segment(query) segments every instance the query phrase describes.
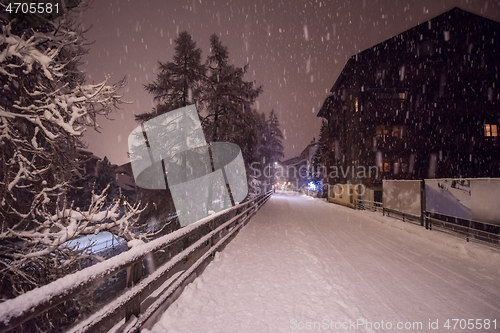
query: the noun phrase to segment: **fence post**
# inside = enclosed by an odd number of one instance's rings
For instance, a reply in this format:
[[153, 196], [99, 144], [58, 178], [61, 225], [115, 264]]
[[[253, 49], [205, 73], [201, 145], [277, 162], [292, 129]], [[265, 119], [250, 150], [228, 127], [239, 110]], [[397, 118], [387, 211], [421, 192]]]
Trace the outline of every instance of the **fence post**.
[[425, 185], [425, 180], [421, 180], [420, 188], [421, 202], [421, 226], [424, 226], [424, 222], [425, 222], [425, 226], [427, 230], [428, 228], [426, 216], [426, 204]]
[[[140, 281], [142, 277], [142, 261], [140, 261], [127, 268], [127, 288], [133, 287], [136, 283]], [[127, 322], [133, 315], [137, 317], [140, 313], [140, 297], [137, 297], [131, 301], [129, 305], [128, 304], [125, 311], [126, 315], [125, 321]]]

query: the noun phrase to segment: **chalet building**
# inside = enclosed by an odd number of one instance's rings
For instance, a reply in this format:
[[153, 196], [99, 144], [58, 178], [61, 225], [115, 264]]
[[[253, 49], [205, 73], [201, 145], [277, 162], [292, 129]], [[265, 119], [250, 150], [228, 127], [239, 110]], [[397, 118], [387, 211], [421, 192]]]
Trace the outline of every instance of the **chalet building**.
[[[458, 8], [453, 9], [351, 57], [332, 87], [317, 116], [326, 119], [328, 128], [324, 141], [328, 150], [322, 157], [327, 167], [355, 168], [356, 172], [347, 172], [344, 179], [330, 179], [329, 183], [346, 182], [377, 186], [385, 179], [415, 179], [453, 177], [500, 177], [500, 24]], [[367, 171], [370, 166], [377, 166], [378, 172], [363, 173], [362, 167]]]
[[130, 201], [135, 201], [137, 197], [137, 187], [134, 178], [130, 161], [129, 163], [114, 167], [114, 171], [116, 176], [117, 185], [121, 188], [122, 194], [126, 196]]
[[79, 161], [82, 161], [82, 176], [85, 178], [93, 177], [97, 177], [98, 174], [99, 164], [101, 162], [101, 158], [98, 157], [91, 152], [86, 150], [80, 149], [77, 151], [78, 157], [77, 157]]
[[[130, 201], [135, 201], [137, 194], [137, 186], [136, 186], [130, 162], [119, 166], [112, 164], [111, 166], [113, 170], [117, 184], [120, 188], [121, 193], [127, 197]], [[98, 157], [91, 152], [86, 150], [80, 149], [78, 152], [78, 159], [83, 162], [81, 171], [83, 179], [91, 179], [97, 177], [101, 169], [102, 163], [106, 163], [108, 161], [106, 158], [102, 159]]]
[[318, 147], [318, 143], [314, 138], [309, 145], [301, 152], [301, 154], [293, 158], [287, 160], [280, 164], [283, 169], [282, 173], [288, 184], [298, 189], [306, 185], [310, 180], [309, 173], [310, 175], [312, 164], [312, 159], [315, 154]]

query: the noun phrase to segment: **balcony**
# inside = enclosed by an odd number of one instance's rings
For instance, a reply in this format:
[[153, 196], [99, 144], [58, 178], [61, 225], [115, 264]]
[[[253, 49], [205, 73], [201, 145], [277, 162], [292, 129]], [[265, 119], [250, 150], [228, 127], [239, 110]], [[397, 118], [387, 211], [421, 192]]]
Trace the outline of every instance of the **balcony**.
[[382, 135], [380, 136], [378, 135], [373, 138], [373, 149], [374, 151], [379, 150], [385, 150], [398, 151], [406, 149], [408, 145], [408, 142], [403, 138], [396, 137], [387, 135]]

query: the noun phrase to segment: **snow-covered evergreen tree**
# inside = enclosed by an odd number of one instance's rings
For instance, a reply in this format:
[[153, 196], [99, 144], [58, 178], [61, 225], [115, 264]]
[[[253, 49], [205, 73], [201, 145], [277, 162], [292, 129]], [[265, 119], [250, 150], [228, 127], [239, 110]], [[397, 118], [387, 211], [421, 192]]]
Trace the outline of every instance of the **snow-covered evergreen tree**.
[[145, 85], [145, 90], [154, 95], [154, 100], [159, 103], [152, 111], [136, 115], [136, 120], [142, 122], [146, 121], [156, 116], [197, 102], [201, 92], [205, 75], [205, 67], [201, 62], [201, 49], [196, 47], [196, 43], [188, 32], [182, 31], [174, 41], [175, 45], [175, 49], [173, 61], [164, 63], [159, 62], [159, 68], [160, 72], [157, 76], [157, 80], [150, 84]]
[[[164, 62], [159, 62], [159, 73], [156, 80], [152, 83], [145, 85], [145, 90], [154, 95], [154, 100], [157, 104], [152, 111], [136, 115], [136, 121], [143, 123], [157, 116], [179, 108], [193, 104], [198, 104], [202, 91], [205, 78], [206, 67], [201, 61], [201, 49], [196, 47], [196, 43], [188, 32], [182, 31], [174, 41], [175, 45], [173, 61]], [[143, 216], [146, 220], [152, 217], [159, 219], [165, 219], [175, 212], [173, 201], [169, 190], [152, 190], [139, 188], [138, 194], [142, 200], [149, 203], [149, 205]], [[186, 170], [186, 158], [184, 154], [181, 163]], [[163, 150], [169, 151], [168, 147]], [[172, 144], [168, 142], [164, 144]]]
[[107, 158], [106, 155], [98, 164], [97, 176], [95, 178], [94, 191], [98, 193], [102, 192], [108, 186], [107, 195], [107, 202], [109, 203], [114, 201], [120, 197], [120, 189], [117, 183], [115, 174], [113, 166]]
[[253, 131], [255, 126], [255, 118], [256, 114], [252, 111], [251, 106], [262, 91], [262, 87], [256, 87], [254, 82], [243, 80], [249, 66], [239, 68], [229, 63], [229, 55], [227, 47], [223, 46], [217, 35], [213, 34], [210, 38], [211, 50], [207, 60], [208, 74], [203, 99], [208, 114], [204, 120], [204, 129], [208, 139], [213, 142], [218, 141], [224, 141], [236, 143], [243, 147], [247, 142], [241, 139], [247, 137], [249, 131]]
[[325, 176], [325, 172], [324, 168], [328, 157], [327, 141], [328, 137], [327, 138], [328, 127], [327, 122], [323, 120], [321, 125], [319, 138], [318, 141], [318, 145], [315, 153], [311, 161], [311, 171], [310, 176], [313, 181], [317, 182], [322, 181]]
[[279, 120], [273, 109], [271, 111], [269, 118], [268, 126], [269, 130], [269, 136], [268, 143], [271, 149], [271, 162], [279, 161], [280, 159], [284, 157], [284, 148], [282, 143], [283, 135], [281, 130], [279, 126]]
[[13, 33], [9, 20], [1, 19], [0, 26], [0, 161], [2, 167], [0, 171], [0, 297], [4, 299], [11, 298], [73, 271], [81, 258], [81, 252], [68, 247], [64, 243], [80, 235], [97, 233], [105, 229], [127, 239], [134, 239], [133, 225], [140, 210], [138, 205], [132, 206], [126, 202], [117, 201], [110, 207], [105, 207], [107, 186], [92, 196], [90, 206], [87, 210], [74, 209], [65, 196], [73, 181], [80, 177], [80, 162], [77, 157], [77, 148], [82, 146], [81, 139], [86, 128], [97, 128], [97, 117], [109, 115], [122, 100], [117, 91], [125, 85], [123, 80], [109, 86], [107, 80], [97, 84], [85, 84], [85, 74], [78, 68], [80, 56], [86, 52], [84, 38], [81, 29], [70, 12], [59, 19], [25, 31], [21, 34]]
[[[279, 121], [277, 116], [272, 109], [269, 116], [267, 120], [264, 113], [260, 115], [260, 132], [261, 136], [258, 151], [258, 160], [262, 170], [261, 172], [263, 177], [266, 178], [265, 174], [272, 175], [271, 179], [263, 179], [260, 181], [274, 183], [276, 179], [274, 178], [275, 170], [275, 162], [279, 162], [284, 156], [284, 148], [282, 143], [283, 135], [281, 131]], [[263, 173], [266, 168], [270, 170]]]
[[97, 170], [96, 175], [87, 176], [83, 174], [83, 178], [74, 183], [74, 187], [71, 193], [71, 199], [74, 203], [74, 206], [82, 209], [86, 209], [91, 205], [92, 199], [92, 193], [100, 193], [107, 188], [106, 195], [106, 202], [108, 205], [119, 199], [121, 195], [119, 187], [116, 180], [116, 176], [113, 167], [106, 156], [100, 161], [98, 161], [96, 166]]
[[284, 155], [284, 148], [282, 143], [283, 135], [279, 126], [279, 121], [276, 114], [272, 109], [268, 120], [265, 119], [265, 114], [261, 114], [261, 122], [263, 122], [262, 131], [262, 136], [260, 148], [260, 155], [263, 159], [265, 165], [270, 164], [279, 161]]

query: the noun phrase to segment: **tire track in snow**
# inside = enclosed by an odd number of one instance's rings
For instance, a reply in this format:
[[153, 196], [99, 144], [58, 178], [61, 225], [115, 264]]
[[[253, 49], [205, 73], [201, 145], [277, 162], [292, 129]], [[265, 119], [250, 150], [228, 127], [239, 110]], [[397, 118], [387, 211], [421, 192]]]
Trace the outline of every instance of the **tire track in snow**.
[[[396, 253], [409, 262], [420, 267], [420, 268], [433, 275], [453, 288], [457, 292], [463, 293], [467, 297], [473, 296], [477, 300], [483, 303], [500, 314], [500, 305], [491, 304], [485, 300], [485, 298], [479, 296], [474, 293], [470, 293], [461, 288], [456, 287], [461, 283], [470, 288], [482, 292], [486, 296], [491, 297], [491, 295], [496, 295], [497, 299], [500, 299], [498, 289], [494, 290], [485, 286], [482, 286], [461, 274], [454, 271], [441, 265], [441, 266], [436, 264], [431, 261], [426, 261], [426, 264], [431, 265], [433, 269], [428, 269], [417, 263], [411, 261], [400, 253]], [[410, 253], [414, 255], [413, 251], [406, 249], [401, 249], [401, 252]], [[445, 271], [447, 278], [442, 277], [445, 274], [436, 274], [435, 271]], [[379, 242], [380, 246], [388, 247], [383, 242]], [[455, 281], [450, 281], [449, 275], [453, 276]]]
[[[384, 257], [374, 255], [371, 251], [358, 251], [368, 246], [375, 248], [372, 244], [366, 243], [366, 241], [375, 242], [379, 247], [382, 245], [389, 250], [387, 253], [397, 253], [400, 249], [397, 245], [392, 249], [380, 242], [375, 240], [374, 237], [382, 238], [373, 232], [368, 233], [365, 227], [370, 227], [378, 231], [377, 225], [373, 225], [371, 221], [365, 221], [350, 219], [350, 215], [354, 212], [349, 208], [338, 206], [332, 206], [337, 213], [347, 213], [348, 220], [342, 222], [346, 222], [351, 228], [351, 233], [344, 231], [345, 229], [339, 227], [338, 232], [342, 234], [345, 238], [349, 238], [351, 245], [356, 247], [358, 253], [363, 252], [365, 256], [367, 256], [371, 258], [370, 262], [377, 264], [373, 265], [379, 267], [392, 277], [391, 282], [397, 281], [401, 287], [414, 297], [412, 299], [421, 299], [420, 295], [408, 286], [408, 282], [414, 282], [409, 280], [408, 277], [401, 278], [401, 276], [393, 273], [394, 271], [398, 271], [397, 263], [396, 265]], [[383, 289], [386, 291], [381, 293], [381, 299], [384, 299], [384, 295], [394, 293], [394, 283], [389, 286], [381, 281], [382, 283], [376, 285], [372, 283], [372, 286], [377, 289]], [[403, 317], [400, 307], [395, 307], [391, 304], [387, 302], [382, 302], [390, 309], [401, 317]], [[427, 308], [432, 308], [433, 312], [437, 313], [440, 309], [434, 305], [425, 304]], [[364, 237], [357, 237], [352, 234], [353, 230], [357, 233], [361, 233]], [[353, 228], [353, 223], [359, 223], [357, 227]], [[390, 263], [391, 269], [389, 269], [385, 266]], [[363, 239], [365, 243], [361, 244], [359, 239]], [[383, 228], [379, 230], [383, 233]]]
[[[386, 248], [389, 253], [393, 253], [412, 265], [415, 265], [428, 274], [433, 276], [450, 287], [453, 291], [464, 295], [466, 300], [472, 296], [475, 300], [484, 304], [498, 313], [500, 310], [500, 306], [489, 303], [496, 298], [490, 295], [497, 295], [498, 299], [500, 298], [499, 289], [479, 284], [459, 273], [442, 265], [438, 265], [431, 260], [427, 260], [424, 262], [432, 268], [427, 268], [415, 261], [408, 258], [412, 257], [417, 258], [434, 257], [436, 253], [435, 251], [439, 251], [439, 247], [435, 246], [433, 251], [429, 251], [432, 246], [424, 247], [424, 251], [417, 252], [401, 246], [391, 239], [383, 238], [376, 234], [368, 234], [362, 227], [358, 230], [365, 235], [364, 239], [369, 239], [378, 244], [378, 246]], [[398, 277], [391, 273], [383, 266], [378, 257], [371, 255], [373, 259], [379, 261], [380, 266], [393, 276], [408, 290], [417, 297], [419, 296], [414, 292], [402, 281]], [[481, 297], [473, 293], [467, 292], [467, 286], [471, 289], [479, 291], [483, 293], [485, 297]], [[374, 221], [369, 220], [366, 216], [359, 215], [359, 220], [363, 219], [365, 223], [373, 224]], [[452, 299], [446, 294], [442, 294], [451, 304], [455, 302], [456, 296]], [[395, 229], [389, 226], [385, 226], [399, 232], [409, 234], [405, 231]], [[336, 206], [337, 210], [347, 210], [350, 208], [340, 207]], [[434, 309], [433, 313], [439, 313], [440, 309]], [[339, 231], [346, 236], [345, 232]], [[393, 248], [388, 245], [389, 242]], [[448, 277], [451, 275], [454, 279]]]
[[[317, 223], [311, 222], [311, 224], [326, 241], [335, 252], [337, 252], [349, 268], [348, 271], [355, 273], [358, 280], [362, 282], [365, 286], [364, 288], [359, 288], [361, 291], [361, 295], [357, 296], [358, 300], [362, 300], [365, 299], [368, 292], [372, 292], [376, 297], [375, 303], [376, 301], [378, 309], [387, 309], [384, 314], [380, 313], [375, 316], [366, 316], [361, 309], [358, 308], [361, 315], [355, 316], [351, 318], [365, 318], [369, 319], [380, 318], [383, 314], [386, 318], [388, 317], [387, 313], [391, 313], [391, 317], [399, 316], [401, 318], [403, 315], [398, 307], [388, 301], [387, 302], [383, 292], [380, 292], [380, 287], [384, 285], [376, 284], [371, 280], [362, 275], [359, 269], [353, 265], [349, 259], [329, 240], [332, 238], [340, 239], [333, 231], [340, 233], [349, 245], [359, 244], [359, 239], [355, 239], [350, 235], [344, 232], [341, 227], [334, 230], [331, 228], [323, 228], [319, 228]], [[352, 302], [353, 300], [348, 296], [344, 297], [345, 302]], [[353, 276], [346, 276], [343, 281], [349, 281]], [[345, 221], [337, 221], [333, 222], [338, 226]], [[396, 320], [399, 318], [391, 318]]]
[[[467, 298], [471, 295], [477, 300], [484, 303], [493, 310], [500, 312], [500, 304], [491, 304], [484, 298], [479, 296], [474, 293], [469, 293], [463, 289], [456, 287], [461, 284], [473, 289], [481, 292], [490, 299], [495, 299], [490, 295], [496, 295], [496, 299], [500, 299], [500, 288], [495, 288], [480, 284], [465, 276], [464, 275], [442, 265], [440, 265], [431, 260], [426, 260], [425, 263], [431, 266], [431, 270], [418, 263], [409, 259], [412, 256], [418, 258], [422, 258], [426, 256], [430, 258], [436, 258], [436, 254], [439, 250], [439, 247], [430, 244], [419, 251], [413, 251], [406, 247], [401, 246], [391, 239], [385, 238], [375, 234], [370, 234], [370, 238], [380, 246], [384, 247], [413, 265], [417, 265], [421, 269], [439, 279], [443, 282], [447, 284], [458, 292], [463, 293]], [[385, 225], [385, 226], [405, 235], [410, 235], [405, 231], [396, 229]], [[367, 217], [360, 215], [360, 219], [363, 218], [366, 222], [371, 224], [374, 222]], [[454, 281], [450, 281], [450, 274], [456, 279]], [[436, 271], [443, 271], [443, 274], [437, 274]], [[445, 296], [450, 302], [454, 302], [449, 297]], [[391, 244], [393, 248], [389, 247], [387, 243]], [[402, 252], [408, 254], [403, 257]], [[363, 230], [359, 230], [362, 232], [367, 233]], [[396, 252], [392, 251], [397, 248]], [[384, 225], [376, 221], [380, 225]], [[452, 260], [456, 258], [448, 258]]]
[[[338, 267], [333, 273], [331, 270], [325, 263], [321, 262], [324, 275], [334, 277], [340, 274], [342, 275], [340, 283], [332, 283], [341, 287], [337, 291], [342, 300], [336, 300], [336, 303], [344, 309], [350, 319], [367, 318], [367, 317], [361, 308], [356, 304], [356, 300], [361, 300], [366, 298], [366, 293], [362, 292], [370, 291], [374, 292], [377, 290], [376, 286], [367, 279], [363, 277], [345, 257], [343, 253], [330, 241], [330, 237], [326, 237], [326, 234], [324, 230], [320, 230], [311, 217], [314, 213], [307, 209], [307, 204], [306, 209], [296, 210], [297, 215], [296, 219], [302, 223], [307, 222], [307, 225], [312, 229], [316, 231], [312, 233], [315, 237], [319, 236], [324, 240], [323, 244], [328, 243], [329, 247], [338, 255], [331, 258], [341, 259], [344, 265], [342, 266], [334, 265]], [[343, 273], [344, 269], [342, 268], [348, 268], [344, 271], [354, 272], [360, 284], [364, 284], [365, 286], [361, 288], [355, 288], [352, 292], [356, 293], [354, 299], [351, 295], [347, 294], [348, 290], [344, 287], [347, 281], [352, 281], [352, 277]], [[375, 301], [379, 304], [383, 304], [386, 308], [390, 309], [394, 312], [397, 312], [397, 308], [393, 307], [390, 303], [386, 301], [378, 294]], [[368, 329], [367, 332], [373, 331]]]

